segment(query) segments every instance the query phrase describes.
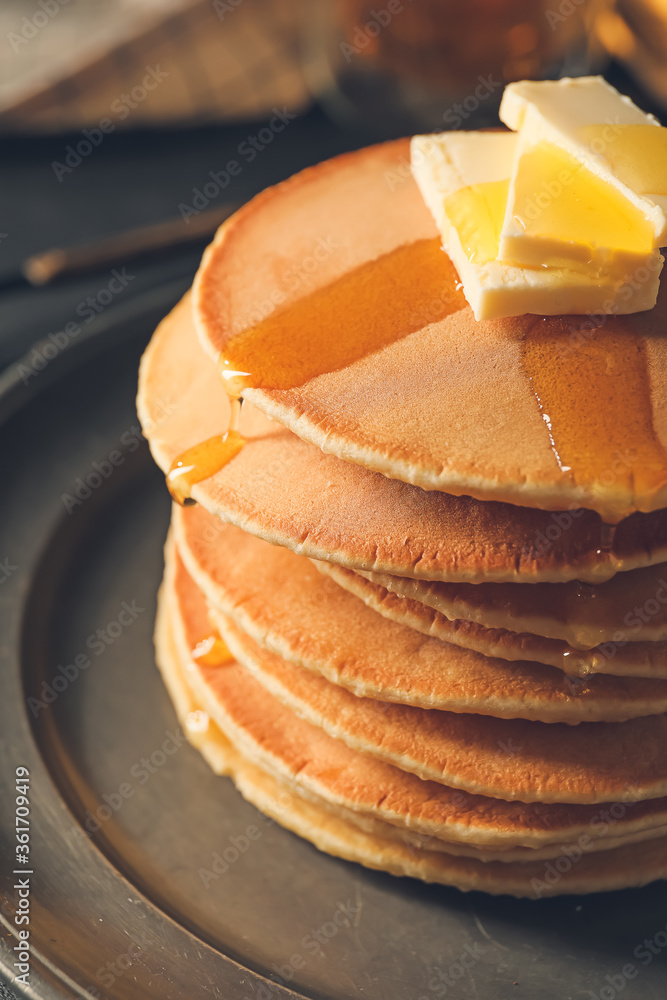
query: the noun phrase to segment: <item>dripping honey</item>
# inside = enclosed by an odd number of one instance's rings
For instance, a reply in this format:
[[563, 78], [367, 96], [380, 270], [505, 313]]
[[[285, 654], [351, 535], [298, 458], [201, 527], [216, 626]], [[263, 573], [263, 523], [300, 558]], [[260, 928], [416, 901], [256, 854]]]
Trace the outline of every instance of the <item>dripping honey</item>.
[[179, 455], [172, 464], [166, 478], [167, 484], [173, 499], [182, 505], [189, 501], [192, 486], [213, 475], [227, 464], [242, 448], [245, 442], [238, 430], [241, 405], [241, 401], [239, 397], [231, 399], [230, 427], [224, 434], [212, 437], [188, 449]]
[[241, 449], [245, 442], [239, 432], [230, 430], [223, 435], [212, 437], [185, 451], [173, 463], [167, 476], [167, 484], [174, 500], [183, 505], [189, 500], [192, 486], [213, 475], [227, 464]]
[[191, 653], [193, 659], [198, 665], [215, 667], [229, 663], [233, 660], [233, 656], [222, 638], [216, 633], [206, 637], [196, 644]]
[[[527, 332], [522, 345], [523, 365], [545, 425], [554, 457], [563, 475], [587, 492], [592, 502], [604, 495], [629, 493], [639, 500], [649, 497], [667, 484], [667, 454], [658, 437], [654, 425], [651, 388], [644, 345], [630, 327], [615, 325], [611, 319], [607, 326], [587, 333], [586, 342], [573, 349], [569, 342], [570, 332], [557, 331], [538, 320]], [[614, 540], [613, 529], [602, 527], [600, 551], [610, 551]], [[620, 520], [628, 511], [623, 510], [614, 518], [611, 510], [605, 520]]]
[[193, 485], [220, 471], [241, 449], [244, 442], [238, 430], [239, 396], [247, 388], [284, 389], [297, 388], [316, 376], [341, 369], [466, 306], [454, 267], [442, 250], [438, 239], [424, 239], [405, 245], [364, 264], [231, 338], [220, 359], [219, 368], [224, 387], [232, 402], [232, 422], [226, 435], [209, 439], [179, 455], [166, 477], [173, 498], [183, 504], [189, 497]]

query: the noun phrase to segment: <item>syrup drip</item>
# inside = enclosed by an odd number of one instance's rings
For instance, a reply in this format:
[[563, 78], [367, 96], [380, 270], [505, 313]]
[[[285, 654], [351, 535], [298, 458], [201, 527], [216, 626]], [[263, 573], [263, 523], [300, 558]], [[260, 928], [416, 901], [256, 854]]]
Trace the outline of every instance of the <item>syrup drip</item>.
[[205, 733], [209, 730], [210, 719], [207, 713], [202, 710], [196, 709], [187, 714], [185, 722], [187, 730], [192, 734]]
[[617, 528], [617, 524], [611, 524], [601, 521], [600, 528], [600, 546], [597, 552], [598, 555], [603, 554], [607, 554], [611, 552], [613, 548]]
[[241, 407], [241, 399], [232, 399], [232, 410], [229, 429], [223, 434], [208, 439], [184, 451], [172, 464], [166, 478], [168, 487], [173, 499], [181, 505], [185, 505], [191, 502], [190, 493], [193, 485], [210, 477], [222, 468], [239, 453], [245, 442], [238, 430], [239, 415]]
[[237, 429], [241, 393], [247, 388], [293, 389], [322, 374], [339, 370], [465, 307], [466, 303], [455, 269], [442, 250], [439, 239], [424, 239], [398, 248], [351, 271], [232, 337], [218, 363], [223, 384], [232, 401], [232, 422], [226, 436], [212, 438], [187, 450], [174, 462], [166, 479], [174, 500], [182, 504], [188, 500], [192, 486], [218, 472], [239, 452], [245, 442]]
[[553, 433], [552, 423], [550, 415], [545, 410], [540, 396], [538, 392], [535, 388], [533, 377], [529, 375], [529, 381], [535, 398], [543, 420], [546, 426], [551, 448], [561, 472], [570, 472], [571, 468], [563, 462], [556, 443]]
[[[616, 522], [631, 512], [627, 505], [614, 507], [615, 497], [629, 493], [638, 501], [646, 502], [667, 483], [667, 454], [656, 434], [653, 419], [651, 389], [643, 344], [629, 327], [613, 327], [611, 317], [608, 326], [585, 332], [586, 341], [573, 347], [571, 330], [554, 331], [553, 326], [536, 322], [525, 336], [522, 347], [523, 367], [547, 429], [551, 450], [563, 475], [586, 490], [592, 501], [608, 496], [607, 520]], [[602, 525], [600, 551], [610, 551], [614, 541], [613, 530]]]
[[200, 641], [196, 644], [191, 653], [192, 658], [198, 665], [215, 667], [224, 665], [233, 661], [233, 656], [222, 638], [216, 634], [211, 634]]

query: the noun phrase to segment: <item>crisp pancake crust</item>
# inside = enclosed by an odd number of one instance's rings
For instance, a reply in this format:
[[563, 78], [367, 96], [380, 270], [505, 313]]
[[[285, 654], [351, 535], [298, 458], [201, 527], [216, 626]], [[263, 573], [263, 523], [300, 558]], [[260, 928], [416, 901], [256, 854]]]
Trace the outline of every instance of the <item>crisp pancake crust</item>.
[[[273, 696], [298, 715], [336, 739], [344, 741], [350, 748], [428, 780], [511, 801], [516, 796], [503, 784], [491, 785], [481, 784], [490, 774], [488, 745], [477, 737], [483, 723], [474, 715], [453, 717], [447, 713], [379, 702], [369, 698], [358, 698], [341, 688], [262, 649], [220, 612], [213, 610], [212, 616], [231, 651]], [[568, 733], [561, 730], [533, 730], [531, 746], [525, 756], [517, 740], [520, 735], [526, 736], [525, 724], [518, 721], [496, 720], [484, 733], [484, 737], [496, 736], [494, 771], [502, 768], [502, 755], [517, 756], [517, 768], [507, 766], [509, 782], [522, 771], [532, 770], [527, 782], [523, 773], [519, 779], [521, 787], [516, 797], [526, 802], [589, 802], [591, 784], [597, 781], [601, 773], [600, 765], [617, 766], [619, 777], [624, 768], [619, 758], [626, 749], [628, 739], [639, 734], [638, 720], [623, 731], [607, 729], [596, 733], [589, 723], [568, 749]], [[563, 756], [569, 749], [590, 747], [597, 735], [601, 742], [588, 774], [584, 763], [580, 781], [575, 780], [566, 791], [554, 792], [549, 776], [550, 768], [563, 766]], [[468, 785], [468, 774], [462, 780], [451, 758], [459, 756], [467, 739], [468, 766], [477, 767], [477, 784]], [[655, 728], [646, 749], [654, 747]], [[604, 763], [596, 755], [606, 751], [608, 758]], [[540, 792], [532, 791], [536, 781], [541, 783]], [[662, 753], [666, 736], [659, 737]], [[493, 781], [505, 781], [495, 773]], [[627, 795], [627, 784], [624, 791], [615, 794]], [[633, 798], [640, 793], [633, 788]]]
[[[425, 491], [322, 453], [251, 407], [244, 407], [242, 430], [249, 443], [222, 471], [193, 487], [192, 496], [213, 513], [251, 533], [314, 558], [329, 560], [353, 569], [381, 572], [425, 580], [557, 582], [576, 579], [594, 582], [607, 580], [618, 571], [667, 561], [667, 513], [636, 514], [620, 523], [610, 550], [602, 550], [601, 519], [591, 511], [554, 515], [543, 511]], [[214, 367], [199, 350], [187, 295], [158, 328], [142, 360], [137, 405], [142, 426], [158, 465], [166, 472], [180, 452], [227, 428], [230, 407]]]
[[[360, 738], [367, 752], [384, 755], [394, 763], [454, 786], [510, 800], [588, 802], [614, 800], [632, 787], [637, 797], [658, 797], [667, 793], [667, 715], [656, 715], [620, 723], [584, 723], [574, 726], [480, 715], [473, 696], [466, 711], [436, 711], [405, 704], [407, 689], [421, 692], [423, 705], [432, 708], [441, 689], [451, 703], [472, 688], [495, 707], [508, 699], [509, 680], [494, 689], [495, 671], [484, 677], [447, 676], [435, 669], [433, 642], [406, 628], [404, 656], [396, 657], [395, 639], [401, 645], [401, 627], [384, 621], [358, 601], [361, 611], [390, 630], [392, 643], [363, 627], [352, 637], [360, 622], [355, 616], [332, 627], [304, 637], [309, 622], [317, 626], [310, 609], [327, 616], [335, 600], [352, 598], [335, 585], [316, 592], [317, 579], [297, 594], [291, 587], [291, 575], [283, 572], [272, 584], [271, 615], [279, 598], [286, 596], [275, 622], [259, 618], [268, 600], [264, 587], [254, 594], [254, 572], [263, 572], [272, 549], [268, 550], [259, 567], [243, 560], [240, 549], [212, 556], [210, 542], [198, 549], [201, 559], [209, 559], [205, 568], [182, 537], [183, 513], [196, 514], [196, 508], [174, 511], [175, 539], [187, 567], [207, 597], [213, 613], [221, 609], [258, 644], [302, 669], [292, 676], [299, 677], [301, 707], [321, 724], [358, 747]], [[231, 585], [222, 577], [238, 569], [233, 600], [226, 601]], [[364, 696], [378, 695], [378, 686], [382, 693], [380, 703]], [[538, 705], [542, 690], [532, 696], [532, 705]], [[215, 618], [224, 633], [225, 618]], [[393, 700], [386, 700], [393, 684]], [[314, 578], [323, 578], [311, 567]], [[252, 655], [239, 648], [239, 655]]]
[[[654, 309], [648, 313], [606, 317], [602, 332], [589, 333], [581, 317], [519, 317], [477, 323], [467, 306], [347, 367], [318, 376], [293, 389], [246, 389], [245, 397], [306, 440], [343, 459], [427, 489], [555, 510], [581, 506], [597, 510], [608, 520], [617, 521], [636, 510], [653, 510], [667, 506], [667, 351], [666, 328], [667, 292], [663, 290]], [[390, 189], [385, 176], [409, 157], [407, 141], [397, 141], [330, 160], [262, 193], [227, 222], [205, 254], [195, 282], [195, 315], [205, 349], [216, 359], [234, 337], [263, 316], [291, 308], [303, 297], [392, 250], [438, 234], [412, 179]], [[607, 469], [571, 468], [560, 462], [525, 367], [524, 338], [531, 336], [538, 321], [542, 340], [560, 346], [563, 386], [600, 343], [613, 342], [612, 353], [624, 358], [629, 344], [642, 351], [659, 463], [663, 463], [662, 475], [647, 485], [636, 472], [626, 478], [613, 454]], [[293, 270], [325, 236], [333, 249], [306, 280], [294, 284]], [[624, 360], [612, 383], [620, 405], [630, 370]]]
[[[359, 694], [429, 708], [549, 722], [618, 721], [667, 711], [667, 681], [594, 676], [575, 684], [555, 668], [534, 662], [510, 662], [422, 635], [411, 626], [386, 619], [316, 570], [309, 560], [255, 538], [230, 525], [223, 525], [200, 507], [174, 508], [172, 522], [180, 553], [211, 603], [224, 611], [261, 645]], [[410, 601], [418, 611], [422, 606]]]
[[[595, 892], [642, 884], [665, 874], [663, 838], [648, 841], [637, 864], [637, 854], [620, 848], [583, 855], [579, 863], [556, 882], [551, 878], [545, 880], [546, 867], [537, 862], [516, 864], [510, 861], [491, 864], [471, 858], [462, 860], [446, 849], [452, 845], [443, 844], [437, 851], [431, 850], [436, 838], [421, 838], [406, 830], [401, 833], [391, 824], [343, 808], [335, 809], [319, 797], [304, 797], [293, 784], [287, 784], [243, 755], [213, 721], [205, 734], [188, 731], [189, 740], [197, 747], [216, 773], [231, 775], [242, 795], [256, 807], [288, 829], [309, 840], [323, 851], [372, 868], [455, 886], [464, 891], [473, 889], [536, 898], [567, 893]], [[160, 668], [182, 723], [186, 728], [192, 695], [182, 680], [182, 669], [166, 619], [159, 620], [156, 641]], [[563, 844], [563, 856], [572, 855], [574, 844]]]
[[[518, 660], [534, 661], [554, 666], [571, 676], [583, 678], [592, 673], [604, 673], [624, 677], [643, 677], [663, 680], [667, 678], [667, 642], [631, 642], [623, 637], [630, 633], [615, 629], [616, 640], [587, 650], [578, 650], [559, 640], [500, 628], [490, 628], [473, 621], [448, 617], [432, 607], [434, 592], [441, 596], [439, 603], [451, 609], [445, 597], [431, 585], [420, 588], [420, 581], [391, 577], [387, 574], [360, 574], [325, 561], [314, 561], [317, 568], [382, 615], [440, 640], [478, 651], [489, 657], [500, 657], [511, 661]], [[508, 608], [515, 585], [500, 587], [505, 596], [505, 621], [513, 622]], [[426, 602], [410, 597], [411, 593], [429, 598]], [[628, 601], [625, 606], [630, 609], [634, 602]], [[440, 584], [445, 590], [448, 584]]]
[[662, 640], [667, 640], [667, 572], [663, 563], [615, 576], [603, 584], [595, 586], [574, 581], [560, 584], [514, 584], [510, 587], [482, 583], [477, 585], [418, 581], [386, 574], [361, 572], [366, 578], [398, 595], [416, 600], [452, 619], [463, 618], [493, 628], [507, 628], [563, 641], [580, 650], [590, 649], [602, 643], [619, 642], [650, 644], [660, 653]]
[[[425, 881], [455, 886], [464, 892], [474, 890], [520, 897], [540, 898], [571, 894], [581, 894], [640, 886], [667, 876], [667, 846], [664, 837], [648, 841], [639, 848], [632, 844], [607, 852], [598, 852], [583, 856], [579, 862], [567, 868], [567, 873], [556, 881], [551, 876], [551, 871], [544, 862], [506, 863], [454, 857], [445, 852], [417, 852], [412, 845], [391, 838], [365, 834], [357, 827], [309, 802], [294, 798], [287, 805], [279, 785], [267, 784], [265, 772], [245, 772], [236, 779], [242, 794], [260, 809], [325, 852], [400, 876], [408, 875]], [[564, 849], [575, 857], [576, 846], [566, 845]], [[562, 856], [569, 862], [565, 852]]]
[[[290, 780], [290, 752], [281, 732], [273, 741], [265, 726], [262, 744], [248, 755], [253, 742], [231, 724], [226, 696], [216, 689], [215, 678], [228, 678], [235, 668], [197, 668], [188, 656], [191, 645], [207, 624], [205, 604], [167, 545], [167, 577], [160, 597], [156, 637], [158, 661], [184, 727], [216, 772], [231, 774], [244, 795], [275, 819], [329, 851], [379, 868], [469, 888], [536, 896], [553, 892], [590, 891], [638, 883], [663, 875], [660, 841], [649, 840], [638, 858], [616, 844], [650, 836], [651, 822], [658, 835], [662, 806], [656, 801], [617, 806], [613, 832], [609, 834], [609, 814], [603, 822], [599, 812], [580, 806], [528, 806], [485, 799], [439, 786], [430, 794], [429, 783], [419, 782], [406, 800], [405, 792], [414, 778], [402, 777], [403, 805], [417, 806], [413, 796], [428, 796], [414, 824], [403, 812], [395, 813], [384, 803], [369, 812], [358, 799], [365, 785], [359, 780], [366, 766], [376, 772], [377, 764], [355, 757], [361, 768], [344, 766], [332, 785], [336, 754], [348, 752], [333, 740], [317, 741], [317, 730], [298, 722], [297, 779], [310, 768], [302, 762], [312, 734], [320, 765], [327, 759], [329, 767], [319, 772], [322, 795], [311, 789]], [[542, 878], [547, 869], [536, 860], [560, 854], [570, 857], [577, 844], [582, 846], [574, 872], [555, 884]], [[211, 721], [207, 731], [189, 726], [191, 711], [202, 691], [213, 696], [211, 706], [223, 729]], [[363, 834], [364, 852], [354, 853], [321, 834], [332, 824], [354, 840]], [[383, 787], [389, 788], [388, 801], [400, 791], [391, 787], [401, 773], [387, 767]], [[314, 829], [297, 821], [304, 813], [319, 818]], [[442, 821], [435, 826], [427, 820], [437, 813], [439, 799], [443, 799]], [[577, 841], [557, 843], [558, 833], [579, 833]], [[353, 810], [344, 804], [346, 782], [356, 804]], [[512, 848], [522, 836], [536, 848]], [[278, 771], [266, 763], [277, 751]], [[542, 846], [550, 836], [557, 854]], [[483, 845], [498, 843], [498, 848], [474, 847], [476, 841]], [[592, 862], [598, 854], [612, 860]], [[418, 833], [420, 827], [430, 830], [425, 836]], [[223, 690], [233, 690], [223, 681]]]

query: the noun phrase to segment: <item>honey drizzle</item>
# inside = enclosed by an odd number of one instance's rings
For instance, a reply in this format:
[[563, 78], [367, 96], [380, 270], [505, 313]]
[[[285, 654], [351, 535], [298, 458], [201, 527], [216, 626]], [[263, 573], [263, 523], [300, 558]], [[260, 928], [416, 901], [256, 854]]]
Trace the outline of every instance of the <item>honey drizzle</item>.
[[173, 498], [182, 505], [188, 500], [192, 486], [221, 470], [242, 448], [244, 441], [237, 428], [241, 393], [247, 388], [288, 389], [299, 387], [317, 376], [339, 370], [463, 308], [466, 304], [454, 267], [441, 248], [440, 239], [424, 239], [397, 248], [350, 271], [328, 285], [309, 294], [232, 337], [219, 360], [219, 373], [232, 403], [232, 419], [227, 433], [194, 446], [175, 459], [166, 479]]
[[[551, 450], [562, 474], [586, 491], [592, 503], [602, 497], [609, 497], [606, 520], [617, 521], [631, 512], [626, 506], [614, 511], [614, 494], [631, 493], [636, 500], [646, 500], [667, 484], [667, 453], [655, 433], [649, 376], [643, 344], [630, 327], [613, 327], [611, 318], [607, 327], [584, 331], [585, 341], [573, 347], [571, 329], [555, 330], [551, 324], [536, 322], [523, 338], [522, 351], [524, 371], [547, 429]], [[609, 552], [614, 542], [613, 531], [602, 527], [600, 549]]]
[[600, 528], [600, 546], [597, 552], [598, 555], [603, 554], [607, 554], [611, 552], [613, 547], [618, 524], [611, 524], [601, 521]]
[[533, 375], [529, 375], [528, 378], [541, 415], [546, 426], [551, 448], [561, 472], [571, 472], [570, 466], [565, 465], [561, 457], [554, 438], [552, 424], [550, 415], [546, 412], [540, 396], [534, 385]]
[[195, 709], [187, 713], [185, 721], [185, 726], [192, 737], [196, 734], [205, 734], [209, 729], [210, 723], [210, 719], [207, 712], [199, 709]]
[[465, 306], [465, 297], [456, 288], [457, 277], [453, 266], [441, 248], [440, 239], [424, 239], [397, 248], [348, 272], [328, 285], [305, 296], [283, 309], [277, 310], [261, 322], [232, 337], [219, 362], [220, 371], [229, 391], [239, 395], [245, 388], [293, 389], [320, 375], [342, 369]]
[[174, 500], [183, 506], [191, 501], [190, 496], [192, 486], [214, 475], [238, 454], [246, 442], [238, 430], [241, 401], [238, 397], [231, 400], [230, 428], [223, 434], [212, 437], [192, 447], [179, 455], [172, 464], [166, 478], [168, 488]]
[[233, 661], [233, 657], [229, 649], [223, 639], [216, 632], [206, 637], [197, 643], [191, 652], [192, 659], [199, 665], [216, 667], [225, 665]]

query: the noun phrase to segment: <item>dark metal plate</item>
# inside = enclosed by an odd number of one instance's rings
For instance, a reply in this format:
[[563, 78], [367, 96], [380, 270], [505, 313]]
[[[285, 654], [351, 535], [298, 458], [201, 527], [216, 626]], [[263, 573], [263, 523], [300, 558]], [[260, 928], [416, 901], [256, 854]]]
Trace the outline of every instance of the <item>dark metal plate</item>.
[[44, 998], [88, 996], [196, 1000], [200, 997], [267, 1000], [292, 995], [314, 998], [364, 997], [368, 1000], [582, 998], [659, 1000], [667, 994], [667, 894], [664, 883], [610, 895], [528, 902], [423, 886], [329, 858], [258, 814], [185, 743], [153, 662], [152, 629], [169, 505], [164, 483], [137, 434], [134, 401], [138, 358], [157, 320], [176, 299], [179, 288], [155, 293], [110, 316], [105, 329], [66, 350], [25, 385], [15, 370], [5, 377], [0, 397], [1, 437], [0, 545], [1, 687], [0, 701], [2, 893], [0, 965], [7, 980], [13, 979], [16, 937], [14, 776], [17, 765], [30, 770], [30, 941], [32, 954], [29, 986], [14, 986], [21, 995]]

